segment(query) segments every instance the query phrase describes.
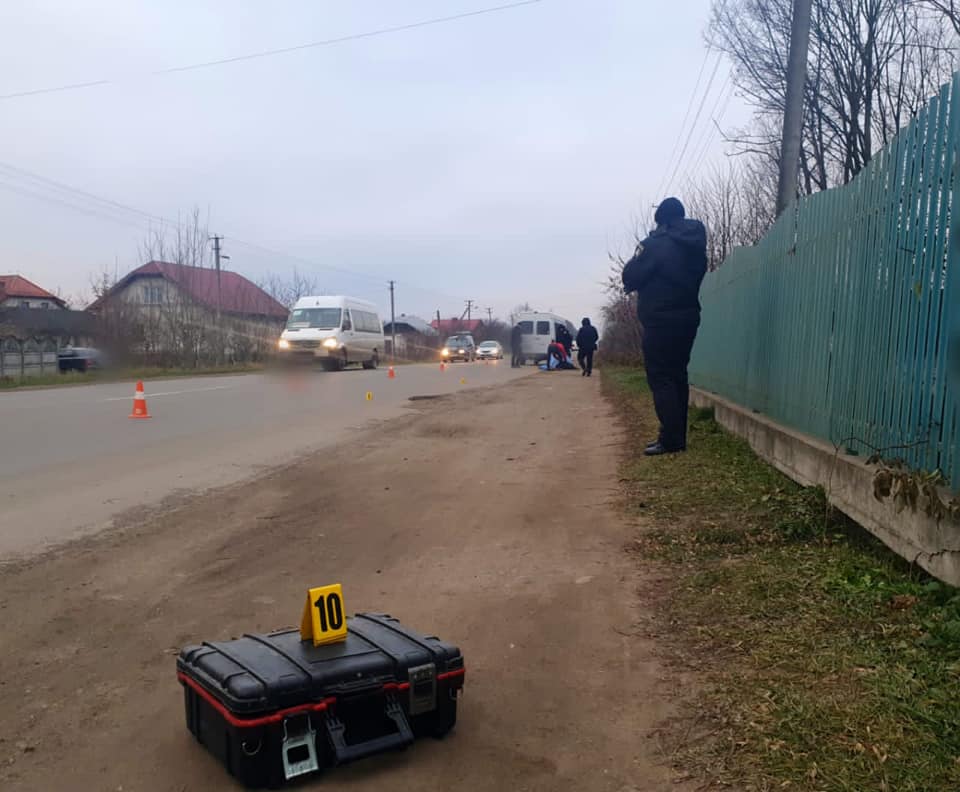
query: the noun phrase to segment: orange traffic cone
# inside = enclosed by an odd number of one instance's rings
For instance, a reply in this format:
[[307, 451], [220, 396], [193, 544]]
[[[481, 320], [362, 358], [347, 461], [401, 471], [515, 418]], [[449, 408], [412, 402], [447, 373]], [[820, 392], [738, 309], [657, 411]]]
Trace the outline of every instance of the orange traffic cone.
[[148, 412], [144, 391], [144, 387], [142, 381], [137, 381], [133, 404], [133, 410], [129, 417], [132, 419], [147, 419], [151, 417]]
[[388, 378], [393, 380], [396, 376], [395, 371], [393, 366], [389, 366], [388, 369]]
[[440, 368], [441, 372], [445, 371], [446, 369], [446, 363], [442, 361], [440, 365]]

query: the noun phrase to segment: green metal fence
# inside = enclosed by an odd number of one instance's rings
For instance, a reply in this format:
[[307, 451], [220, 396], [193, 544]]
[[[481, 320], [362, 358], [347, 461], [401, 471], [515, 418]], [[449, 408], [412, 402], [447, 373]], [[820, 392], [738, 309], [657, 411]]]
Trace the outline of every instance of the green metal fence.
[[691, 383], [766, 415], [783, 424], [865, 455], [882, 448], [886, 457], [900, 457], [916, 469], [941, 470], [960, 490], [960, 383], [948, 377], [948, 359], [957, 359], [960, 337], [947, 349], [960, 309], [960, 220], [954, 206], [954, 188], [960, 165], [960, 77], [959, 73], [850, 184], [805, 198], [782, 216], [758, 246], [736, 249], [717, 271], [706, 276], [702, 292], [703, 319], [690, 367]]

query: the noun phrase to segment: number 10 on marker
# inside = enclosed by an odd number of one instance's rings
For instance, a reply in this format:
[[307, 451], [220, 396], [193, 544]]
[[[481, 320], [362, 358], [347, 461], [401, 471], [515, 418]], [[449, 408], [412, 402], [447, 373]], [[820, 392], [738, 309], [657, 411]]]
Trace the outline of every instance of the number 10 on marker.
[[312, 640], [314, 646], [343, 641], [347, 635], [347, 627], [342, 589], [340, 583], [327, 586], [312, 588], [308, 590], [301, 621], [300, 631], [302, 640]]

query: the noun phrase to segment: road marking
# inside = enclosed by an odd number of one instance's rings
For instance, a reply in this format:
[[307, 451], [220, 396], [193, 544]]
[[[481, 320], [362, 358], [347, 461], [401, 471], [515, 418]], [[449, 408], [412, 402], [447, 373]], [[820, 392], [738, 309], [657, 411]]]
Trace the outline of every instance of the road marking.
[[[207, 392], [224, 390], [232, 388], [234, 386], [216, 386], [204, 388], [175, 391], [152, 393], [154, 392], [144, 393], [149, 398], [154, 398], [168, 396]], [[127, 401], [132, 397], [126, 396], [124, 397], [113, 397], [100, 400], [104, 402]]]

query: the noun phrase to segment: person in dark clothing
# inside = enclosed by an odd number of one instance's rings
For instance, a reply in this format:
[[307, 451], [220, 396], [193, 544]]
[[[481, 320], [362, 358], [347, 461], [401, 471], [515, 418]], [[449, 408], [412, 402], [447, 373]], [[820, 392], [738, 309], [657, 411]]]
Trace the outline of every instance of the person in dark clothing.
[[511, 330], [511, 346], [512, 358], [511, 367], [522, 367], [522, 328], [518, 322]]
[[635, 254], [624, 267], [623, 282], [626, 292], [637, 292], [638, 317], [643, 328], [642, 346], [648, 382], [652, 390], [656, 412], [661, 425], [658, 439], [646, 447], [645, 454], [652, 456], [685, 450], [689, 396], [687, 368], [700, 320], [699, 289], [706, 272], [706, 229], [699, 220], [686, 219], [683, 204], [677, 198], [667, 198], [658, 207], [655, 215], [656, 229], [638, 246]]
[[561, 324], [556, 324], [556, 341], [563, 345], [564, 349], [568, 352], [572, 349], [573, 337], [565, 325]]
[[592, 326], [589, 318], [582, 319], [582, 325], [576, 337], [576, 342], [578, 349], [578, 362], [582, 370], [582, 376], [592, 377], [593, 360], [594, 354], [597, 348], [599, 337], [596, 328]]

